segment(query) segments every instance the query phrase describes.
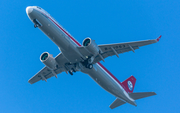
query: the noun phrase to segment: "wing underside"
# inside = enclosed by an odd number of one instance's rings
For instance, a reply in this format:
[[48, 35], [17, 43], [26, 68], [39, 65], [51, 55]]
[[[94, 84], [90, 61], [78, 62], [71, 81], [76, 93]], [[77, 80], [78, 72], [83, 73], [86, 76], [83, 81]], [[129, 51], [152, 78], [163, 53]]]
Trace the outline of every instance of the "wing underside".
[[[114, 44], [98, 45], [98, 46], [101, 51], [100, 54], [96, 55], [98, 56], [93, 56], [95, 57], [93, 63], [94, 64], [110, 56], [111, 56], [115, 55], [119, 57], [119, 53], [120, 54], [131, 51], [135, 52], [136, 49], [139, 49], [139, 47], [155, 43], [159, 41], [161, 37], [160, 35], [157, 39], [149, 40], [137, 41], [133, 42], [119, 43]], [[80, 47], [78, 47], [79, 52], [85, 57], [86, 56], [92, 56], [93, 54], [87, 51], [86, 47], [82, 46]]]
[[46, 66], [42, 69], [36, 74], [31, 78], [30, 78], [28, 82], [31, 84], [35, 83], [41, 80], [45, 80], [45, 81], [50, 78], [54, 76], [58, 77], [56, 75], [62, 72], [66, 71], [63, 65], [63, 64], [64, 64], [68, 62], [64, 57], [62, 53], [61, 53], [55, 57], [55, 59], [58, 64], [62, 64], [62, 65], [59, 65], [57, 69], [53, 70], [52, 70], [47, 67]]
[[113, 44], [101, 45], [97, 46], [101, 49], [102, 52], [100, 57], [100, 55], [98, 55], [96, 56], [93, 63], [96, 63], [102, 60], [101, 56], [105, 59], [106, 58], [110, 56], [111, 56], [115, 55], [119, 57], [118, 53], [119, 54], [120, 54], [131, 51], [135, 52], [136, 49], [139, 49], [139, 47], [151, 44], [158, 42], [161, 37], [161, 36], [156, 39], [150, 40], [139, 41], [131, 42], [121, 43]]
[[45, 80], [45, 82], [47, 78], [48, 79], [60, 73], [63, 72], [63, 69], [59, 69], [61, 68], [54, 70], [54, 74], [49, 68], [45, 67], [41, 70], [31, 78], [30, 78], [28, 82], [31, 84], [32, 84], [41, 80]]

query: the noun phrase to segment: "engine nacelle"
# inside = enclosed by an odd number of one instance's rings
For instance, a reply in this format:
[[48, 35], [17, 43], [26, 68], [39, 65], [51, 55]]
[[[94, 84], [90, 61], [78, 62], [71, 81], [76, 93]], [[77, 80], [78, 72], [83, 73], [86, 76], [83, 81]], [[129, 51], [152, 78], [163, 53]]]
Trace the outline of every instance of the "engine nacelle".
[[47, 52], [43, 52], [45, 53], [42, 53], [40, 57], [40, 61], [44, 64], [49, 68], [53, 70], [57, 68], [57, 63], [55, 59], [54, 59], [52, 55], [51, 55]]
[[90, 38], [86, 38], [85, 40], [84, 38], [83, 45], [90, 53], [91, 53], [95, 56], [99, 54], [100, 50], [96, 43], [95, 44], [95, 40], [93, 40]]

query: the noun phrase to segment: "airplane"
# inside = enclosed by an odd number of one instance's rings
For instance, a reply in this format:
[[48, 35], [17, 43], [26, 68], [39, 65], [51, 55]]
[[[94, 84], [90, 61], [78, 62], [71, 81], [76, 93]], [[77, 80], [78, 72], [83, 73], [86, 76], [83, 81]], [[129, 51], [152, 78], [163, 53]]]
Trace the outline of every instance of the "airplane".
[[54, 76], [57, 78], [57, 74], [64, 72], [68, 73], [72, 76], [75, 72], [80, 71], [83, 73], [87, 74], [100, 86], [105, 90], [116, 97], [115, 101], [109, 106], [112, 110], [113, 109], [126, 103], [128, 103], [132, 105], [137, 106], [135, 100], [155, 95], [157, 94], [154, 92], [139, 92], [135, 93], [133, 92], [136, 81], [136, 78], [133, 76], [131, 76], [127, 79], [125, 81], [121, 82], [109, 71], [99, 62], [104, 60], [104, 59], [110, 56], [116, 55], [118, 58], [121, 53], [132, 51], [135, 52], [136, 49], [139, 49], [139, 47], [155, 43], [159, 41], [161, 37], [161, 35], [156, 39], [140, 41], [121, 43], [110, 44], [102, 45], [97, 45], [95, 41], [88, 37], [84, 39], [82, 45], [71, 35], [67, 31], [47, 12], [39, 6], [27, 6], [26, 11], [27, 15], [33, 23], [35, 28], [38, 28], [52, 40], [58, 47], [61, 52], [54, 58], [50, 53], [46, 52], [42, 53], [40, 57], [40, 61], [46, 66], [31, 78], [27, 81], [31, 84], [33, 84], [41, 80], [47, 82], [47, 79]]

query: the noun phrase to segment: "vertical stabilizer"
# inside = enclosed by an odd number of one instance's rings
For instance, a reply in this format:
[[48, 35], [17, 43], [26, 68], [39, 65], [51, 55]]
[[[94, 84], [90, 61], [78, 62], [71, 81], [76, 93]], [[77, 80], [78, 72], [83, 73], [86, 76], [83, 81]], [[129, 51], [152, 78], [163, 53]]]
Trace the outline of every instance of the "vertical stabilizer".
[[133, 92], [136, 80], [137, 79], [133, 76], [130, 76], [129, 78], [122, 82], [122, 83], [128, 92], [128, 93], [132, 93]]

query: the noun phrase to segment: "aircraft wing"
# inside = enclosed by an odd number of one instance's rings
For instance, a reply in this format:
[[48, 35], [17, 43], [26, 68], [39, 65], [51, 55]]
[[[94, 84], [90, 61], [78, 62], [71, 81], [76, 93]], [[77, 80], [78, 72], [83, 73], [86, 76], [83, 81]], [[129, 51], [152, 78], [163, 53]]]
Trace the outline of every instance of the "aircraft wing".
[[30, 78], [28, 82], [31, 84], [35, 83], [41, 80], [45, 80], [46, 82], [47, 79], [52, 77], [62, 72], [64, 71], [60, 69], [58, 69], [54, 70], [55, 74], [47, 67], [45, 67], [42, 69], [36, 74], [31, 78]]
[[[37, 73], [31, 78], [30, 78], [28, 82], [31, 84], [35, 83], [41, 80], [43, 80], [47, 81], [47, 79], [53, 77], [53, 76], [57, 77], [57, 73], [58, 74], [62, 72], [66, 71], [64, 67], [62, 66], [64, 65], [59, 65], [57, 69], [53, 70], [54, 71], [51, 70], [47, 67], [46, 66]], [[65, 64], [67, 61], [61, 53], [58, 55], [57, 55], [55, 59], [57, 63], [58, 62], [60, 64]]]
[[112, 44], [102, 45], [98, 45], [98, 46], [101, 50], [102, 51], [101, 56], [97, 55], [99, 56], [96, 56], [93, 62], [94, 63], [96, 63], [102, 60], [102, 56], [103, 58], [103, 59], [108, 57], [111, 56], [115, 55], [119, 57], [118, 54], [124, 53], [126, 52], [133, 51], [133, 52], [137, 49], [139, 49], [139, 47], [155, 43], [159, 41], [161, 37], [160, 35], [157, 39], [149, 40], [140, 41], [130, 42], [122, 43]]

